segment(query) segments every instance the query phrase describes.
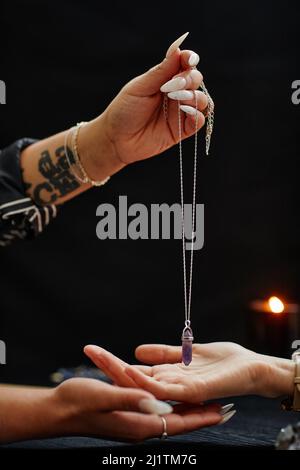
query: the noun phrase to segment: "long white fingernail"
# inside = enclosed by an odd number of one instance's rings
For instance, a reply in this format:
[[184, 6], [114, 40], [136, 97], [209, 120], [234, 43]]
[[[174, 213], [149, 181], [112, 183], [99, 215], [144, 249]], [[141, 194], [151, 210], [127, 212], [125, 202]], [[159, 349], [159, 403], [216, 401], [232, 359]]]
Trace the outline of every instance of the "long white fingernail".
[[190, 106], [186, 105], [180, 105], [180, 109], [186, 113], [191, 115], [195, 115], [197, 114], [197, 110], [194, 108]]
[[181, 77], [177, 77], [175, 78], [170, 80], [161, 86], [160, 90], [163, 92], [168, 92], [177, 91], [185, 87], [186, 86], [186, 82], [185, 78]]
[[233, 410], [229, 412], [224, 415], [222, 419], [218, 424], [219, 425], [225, 424], [228, 420], [232, 418], [236, 412], [236, 410]]
[[194, 98], [194, 94], [192, 91], [188, 90], [178, 90], [180, 91], [170, 92], [168, 93], [168, 97], [172, 99], [179, 100], [191, 100]]
[[173, 410], [172, 406], [165, 402], [158, 400], [144, 398], [146, 399], [142, 399], [139, 403], [139, 406], [140, 410], [144, 413], [155, 414], [159, 415], [168, 414], [172, 412]]
[[187, 36], [188, 36], [189, 32], [187, 32], [181, 36], [172, 43], [168, 49], [166, 53], [166, 57], [168, 57], [172, 55], [180, 46]]
[[231, 410], [234, 405], [232, 402], [231, 404], [229, 404], [222, 406], [221, 411], [220, 409], [220, 414], [223, 415], [224, 415]]
[[188, 62], [189, 65], [192, 66], [196, 66], [199, 62], [200, 58], [198, 54], [193, 52], [190, 56]]

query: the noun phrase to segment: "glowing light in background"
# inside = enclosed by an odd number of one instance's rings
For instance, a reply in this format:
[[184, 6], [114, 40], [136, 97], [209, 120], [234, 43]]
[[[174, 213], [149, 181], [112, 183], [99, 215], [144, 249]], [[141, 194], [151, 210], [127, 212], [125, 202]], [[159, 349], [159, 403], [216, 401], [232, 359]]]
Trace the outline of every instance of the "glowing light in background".
[[283, 312], [285, 308], [284, 304], [278, 297], [274, 296], [273, 296], [268, 299], [268, 304], [270, 309], [272, 313], [279, 314]]

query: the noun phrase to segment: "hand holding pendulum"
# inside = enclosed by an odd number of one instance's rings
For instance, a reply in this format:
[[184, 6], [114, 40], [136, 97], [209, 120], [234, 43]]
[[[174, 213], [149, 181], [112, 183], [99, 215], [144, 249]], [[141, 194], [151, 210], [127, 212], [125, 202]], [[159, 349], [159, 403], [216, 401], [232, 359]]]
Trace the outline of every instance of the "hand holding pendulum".
[[188, 319], [185, 323], [185, 328], [183, 329], [182, 336], [182, 362], [183, 362], [185, 366], [187, 366], [191, 363], [192, 359], [192, 354], [193, 334], [192, 330], [190, 326], [190, 322]]

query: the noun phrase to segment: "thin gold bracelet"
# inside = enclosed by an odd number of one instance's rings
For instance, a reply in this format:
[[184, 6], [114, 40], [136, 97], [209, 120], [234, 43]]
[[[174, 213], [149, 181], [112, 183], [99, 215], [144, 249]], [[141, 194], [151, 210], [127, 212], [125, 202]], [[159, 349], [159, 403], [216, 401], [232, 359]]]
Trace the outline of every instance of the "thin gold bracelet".
[[79, 156], [78, 149], [78, 138], [79, 132], [81, 127], [87, 124], [86, 122], [81, 122], [71, 129], [71, 149], [74, 156], [75, 162], [80, 172], [83, 176], [82, 177], [75, 173], [74, 174], [79, 181], [84, 184], [90, 184], [97, 187], [104, 185], [110, 178], [109, 176], [103, 180], [99, 181], [94, 180], [90, 178], [82, 164]]

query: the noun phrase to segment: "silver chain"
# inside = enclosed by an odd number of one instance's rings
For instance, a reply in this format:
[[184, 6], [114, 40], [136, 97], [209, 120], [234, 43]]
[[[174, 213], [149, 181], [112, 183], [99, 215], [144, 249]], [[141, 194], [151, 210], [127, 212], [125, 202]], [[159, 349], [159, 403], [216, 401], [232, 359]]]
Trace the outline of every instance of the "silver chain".
[[[178, 118], [179, 140], [179, 152], [180, 174], [181, 211], [182, 235], [182, 245], [183, 267], [184, 295], [185, 317], [185, 323], [190, 325], [191, 309], [192, 288], [193, 266], [194, 244], [195, 218], [196, 192], [197, 174], [197, 153], [198, 131], [198, 111], [195, 120], [195, 132], [194, 155], [193, 185], [192, 206], [192, 230], [191, 251], [190, 262], [189, 283], [189, 287], [187, 292], [187, 280], [186, 259], [185, 236], [184, 195], [183, 159], [182, 144], [182, 128], [181, 117], [180, 102], [178, 99]], [[197, 96], [195, 90], [195, 108], [197, 111]]]
[[[198, 111], [195, 116], [195, 130], [194, 153], [193, 185], [192, 204], [192, 234], [189, 279], [189, 286], [187, 290], [186, 250], [185, 245], [184, 200], [184, 188], [183, 165], [182, 136], [182, 126], [181, 117], [180, 102], [178, 99], [178, 123], [179, 145], [180, 184], [181, 202], [182, 243], [183, 271], [184, 295], [185, 319], [185, 325], [190, 327], [192, 290], [193, 270], [194, 248], [195, 224], [196, 193], [197, 181], [198, 134]], [[214, 103], [208, 92], [208, 91], [203, 82], [202, 81], [201, 88], [208, 99], [208, 103], [205, 115], [207, 119], [206, 134], [205, 138], [206, 142], [206, 155], [208, 155], [211, 141], [211, 136], [213, 131], [214, 119]], [[163, 110], [166, 121], [168, 121], [168, 98], [165, 94], [163, 102]], [[195, 102], [195, 109], [198, 110], [197, 103], [197, 95], [196, 90], [194, 90]]]
[[214, 123], [214, 103], [203, 81], [202, 80], [201, 87], [208, 100], [208, 102], [206, 114], [207, 119], [206, 134], [205, 138], [206, 142], [206, 155], [210, 154], [209, 153], [210, 146]]

